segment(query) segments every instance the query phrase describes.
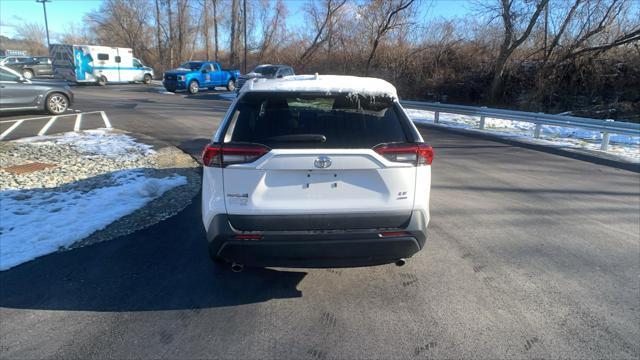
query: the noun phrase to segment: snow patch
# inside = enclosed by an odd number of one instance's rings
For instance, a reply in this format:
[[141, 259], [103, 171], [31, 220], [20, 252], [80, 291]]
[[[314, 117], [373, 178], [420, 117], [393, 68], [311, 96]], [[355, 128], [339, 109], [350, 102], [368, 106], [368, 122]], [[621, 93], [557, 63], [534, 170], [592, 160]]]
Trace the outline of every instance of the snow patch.
[[146, 176], [141, 169], [117, 171], [109, 175], [111, 179], [110, 185], [85, 192], [75, 190], [63, 191], [50, 189], [11, 190], [0, 192], [0, 219], [0, 272], [25, 262], [67, 247], [101, 229], [120, 218], [133, 212], [172, 188], [187, 184], [186, 177], [176, 175], [164, 178], [151, 178]]
[[243, 86], [241, 91], [278, 91], [332, 93], [358, 94], [366, 96], [385, 96], [397, 99], [397, 93], [395, 87], [387, 81], [377, 78], [331, 75], [297, 75], [286, 77], [282, 79], [257, 79], [252, 81], [252, 86], [248, 83], [249, 86]]
[[[541, 138], [535, 139], [534, 134], [535, 124], [526, 122], [489, 118], [485, 118], [485, 130], [478, 130], [480, 117], [445, 113], [441, 112], [439, 116], [439, 125], [483, 132], [491, 132], [497, 135], [507, 137], [522, 137], [541, 144], [565, 147], [583, 148], [599, 152], [603, 135], [599, 132], [576, 128], [547, 125], [541, 126]], [[607, 152], [635, 162], [640, 162], [640, 137], [627, 135], [611, 134], [609, 148]], [[405, 109], [408, 116], [416, 123], [434, 123], [434, 112], [425, 110]]]
[[58, 144], [70, 145], [77, 149], [81, 154], [92, 156], [104, 156], [109, 158], [130, 159], [155, 153], [151, 146], [146, 144], [138, 143], [135, 138], [124, 134], [115, 133], [105, 128], [100, 129], [88, 130], [80, 132], [70, 132], [59, 135], [45, 136], [39, 136], [14, 140], [17, 142], [24, 143], [26, 142], [45, 145]]

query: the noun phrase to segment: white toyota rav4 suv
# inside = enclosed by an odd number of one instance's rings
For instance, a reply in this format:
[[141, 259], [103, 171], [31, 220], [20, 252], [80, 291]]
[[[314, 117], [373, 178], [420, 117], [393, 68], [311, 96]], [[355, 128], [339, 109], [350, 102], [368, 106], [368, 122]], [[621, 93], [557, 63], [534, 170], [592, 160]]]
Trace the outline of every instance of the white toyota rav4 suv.
[[232, 103], [212, 141], [203, 151], [202, 215], [212, 259], [217, 262], [230, 262], [235, 272], [245, 266], [318, 267], [368, 266], [395, 262], [398, 266], [425, 246], [428, 217], [433, 149], [425, 143], [399, 103], [395, 88], [383, 79], [309, 75], [272, 80], [250, 80]]

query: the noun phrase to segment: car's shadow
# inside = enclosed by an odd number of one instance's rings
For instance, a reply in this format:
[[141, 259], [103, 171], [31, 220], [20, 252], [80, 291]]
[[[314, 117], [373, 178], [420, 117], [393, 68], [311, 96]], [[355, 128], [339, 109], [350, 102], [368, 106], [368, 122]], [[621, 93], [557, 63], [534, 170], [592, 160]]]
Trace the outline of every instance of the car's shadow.
[[196, 94], [192, 94], [184, 93], [186, 94], [185, 98], [193, 100], [215, 100], [232, 101], [238, 95], [234, 92], [230, 92], [225, 90], [224, 91], [214, 90], [207, 90], [209, 91], [199, 92]]
[[[26, 115], [29, 118], [49, 118], [57, 115], [50, 114], [44, 110], [32, 109], [29, 110], [4, 110], [0, 112], [0, 119], [5, 120], [19, 120]], [[56, 116], [72, 115], [77, 113], [73, 110], [68, 110], [63, 113]], [[20, 117], [20, 118], [8, 119], [12, 117]]]
[[192, 156], [197, 162], [201, 164], [201, 157], [204, 147], [213, 140], [210, 138], [196, 138], [198, 139], [193, 139], [181, 142], [178, 146], [181, 150]]
[[295, 288], [307, 273], [300, 271], [281, 271], [246, 267], [242, 273], [232, 273], [228, 267], [220, 267], [213, 265], [208, 256], [204, 230], [201, 221], [200, 196], [196, 196], [191, 204], [177, 215], [146, 229], [109, 241], [69, 251], [48, 255], [0, 273], [0, 307], [24, 309], [95, 311], [140, 311], [207, 308], [260, 302], [276, 298], [300, 297], [302, 293]]

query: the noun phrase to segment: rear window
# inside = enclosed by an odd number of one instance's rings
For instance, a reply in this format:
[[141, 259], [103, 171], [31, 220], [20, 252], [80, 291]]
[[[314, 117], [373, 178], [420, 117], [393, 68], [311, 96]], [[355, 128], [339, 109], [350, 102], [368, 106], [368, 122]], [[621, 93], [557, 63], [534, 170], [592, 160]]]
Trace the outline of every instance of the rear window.
[[277, 72], [278, 68], [274, 66], [258, 66], [252, 71], [254, 72], [262, 75], [269, 76], [269, 75], [273, 76]]
[[333, 95], [320, 94], [314, 95], [299, 93], [247, 93], [238, 103], [225, 134], [224, 142], [241, 142], [262, 144], [272, 148], [370, 148], [382, 143], [406, 142], [407, 138], [395, 105], [390, 98], [374, 98], [341, 94]]

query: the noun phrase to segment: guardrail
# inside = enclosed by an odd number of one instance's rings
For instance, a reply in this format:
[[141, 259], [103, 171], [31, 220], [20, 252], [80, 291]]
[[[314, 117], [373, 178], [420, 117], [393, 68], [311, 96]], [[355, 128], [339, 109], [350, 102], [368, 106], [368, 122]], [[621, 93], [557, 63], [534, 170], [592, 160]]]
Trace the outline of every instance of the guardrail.
[[434, 123], [439, 123], [440, 113], [446, 113], [476, 116], [480, 117], [479, 125], [479, 129], [485, 129], [485, 118], [492, 118], [526, 122], [535, 124], [534, 133], [534, 138], [539, 138], [541, 134], [541, 129], [542, 125], [548, 125], [587, 129], [600, 132], [602, 133], [602, 137], [601, 150], [606, 151], [609, 146], [610, 134], [622, 134], [636, 136], [640, 136], [640, 124], [620, 121], [615, 121], [610, 119], [602, 120], [570, 116], [548, 114], [480, 107], [403, 100], [399, 102], [406, 108], [428, 110], [434, 112]]

